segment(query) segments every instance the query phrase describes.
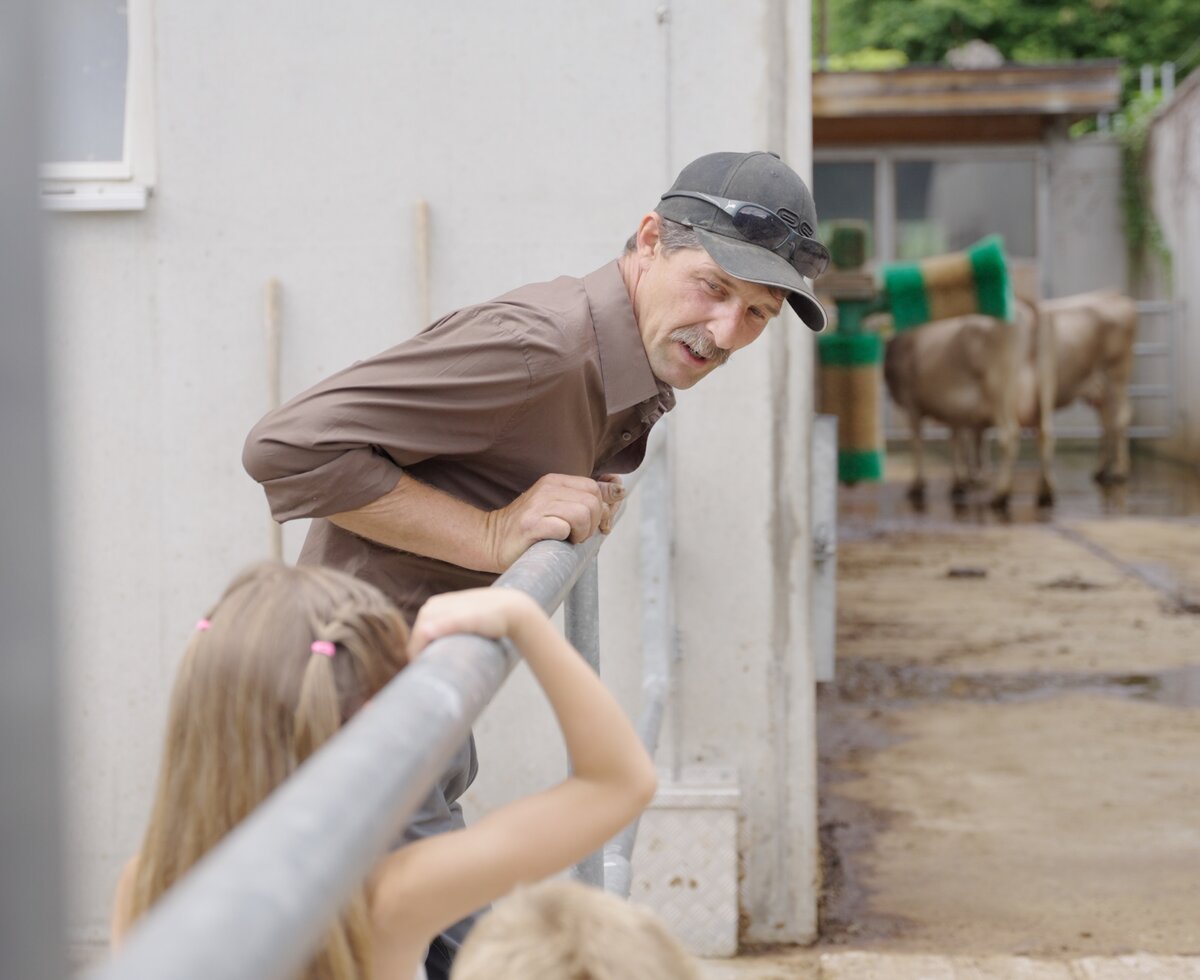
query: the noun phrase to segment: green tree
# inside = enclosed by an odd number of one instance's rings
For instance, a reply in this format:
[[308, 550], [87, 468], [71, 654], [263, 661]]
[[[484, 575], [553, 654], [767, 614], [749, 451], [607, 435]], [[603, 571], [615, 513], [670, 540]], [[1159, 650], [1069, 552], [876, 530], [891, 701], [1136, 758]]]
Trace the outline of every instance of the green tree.
[[1126, 101], [1135, 95], [1140, 65], [1185, 59], [1180, 66], [1180, 78], [1200, 59], [1200, 49], [1192, 45], [1200, 35], [1200, 2], [1196, 0], [1018, 0], [815, 0], [814, 8], [824, 2], [828, 21], [828, 55], [850, 57], [862, 48], [896, 49], [911, 63], [936, 64], [943, 60], [948, 50], [978, 38], [993, 45], [1010, 61], [1028, 63], [1104, 58], [1121, 59]]

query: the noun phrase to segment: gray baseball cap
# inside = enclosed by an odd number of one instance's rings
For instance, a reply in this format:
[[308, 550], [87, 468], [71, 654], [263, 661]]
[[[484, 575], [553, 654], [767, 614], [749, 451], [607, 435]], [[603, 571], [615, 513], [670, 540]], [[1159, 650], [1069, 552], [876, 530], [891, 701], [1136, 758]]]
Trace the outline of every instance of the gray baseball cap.
[[774, 153], [759, 151], [747, 153], [719, 152], [703, 156], [686, 165], [654, 210], [663, 217], [693, 228], [709, 255], [726, 273], [745, 281], [774, 286], [789, 292], [788, 302], [808, 327], [817, 333], [826, 327], [826, 314], [806, 281], [820, 274], [828, 264], [829, 253], [816, 237], [817, 217], [814, 200], [803, 180]]

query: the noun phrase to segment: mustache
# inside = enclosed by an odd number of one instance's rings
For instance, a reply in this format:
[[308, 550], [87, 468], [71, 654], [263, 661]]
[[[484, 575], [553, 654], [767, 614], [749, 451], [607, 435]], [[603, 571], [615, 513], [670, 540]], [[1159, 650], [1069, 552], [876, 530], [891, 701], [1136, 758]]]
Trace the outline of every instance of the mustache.
[[725, 363], [732, 354], [731, 350], [720, 348], [705, 327], [697, 325], [686, 327], [678, 328], [669, 335], [671, 340], [684, 343], [701, 356], [714, 362], [719, 366]]

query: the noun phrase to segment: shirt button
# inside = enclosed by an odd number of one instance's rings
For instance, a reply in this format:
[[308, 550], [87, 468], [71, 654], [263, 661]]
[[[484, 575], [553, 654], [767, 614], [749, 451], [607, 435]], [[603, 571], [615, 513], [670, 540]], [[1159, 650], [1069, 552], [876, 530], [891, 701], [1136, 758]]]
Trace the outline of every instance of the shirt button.
[[632, 433], [627, 430], [623, 431], [621, 436], [622, 440], [626, 442], [630, 441], [633, 437]]

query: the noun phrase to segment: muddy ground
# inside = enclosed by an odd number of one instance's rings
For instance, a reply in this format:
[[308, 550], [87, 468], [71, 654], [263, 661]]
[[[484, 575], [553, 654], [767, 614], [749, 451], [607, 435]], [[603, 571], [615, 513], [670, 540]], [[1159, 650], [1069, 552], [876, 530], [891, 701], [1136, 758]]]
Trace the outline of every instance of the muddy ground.
[[845, 490], [842, 501], [837, 679], [818, 692], [822, 840], [825, 874], [821, 946], [911, 952], [1069, 956], [1200, 953], [1200, 517], [1200, 484], [1194, 472], [1147, 457], [1135, 458], [1134, 480], [1116, 496], [1098, 494], [1087, 479], [1088, 458], [1059, 458], [1062, 493], [1054, 513], [1037, 512], [1032, 503], [1033, 472], [1019, 471], [1013, 513], [999, 520], [979, 498], [955, 513], [946, 501], [944, 484], [933, 481], [927, 513], [915, 514], [904, 499], [905, 459], [892, 458], [888, 485]]

